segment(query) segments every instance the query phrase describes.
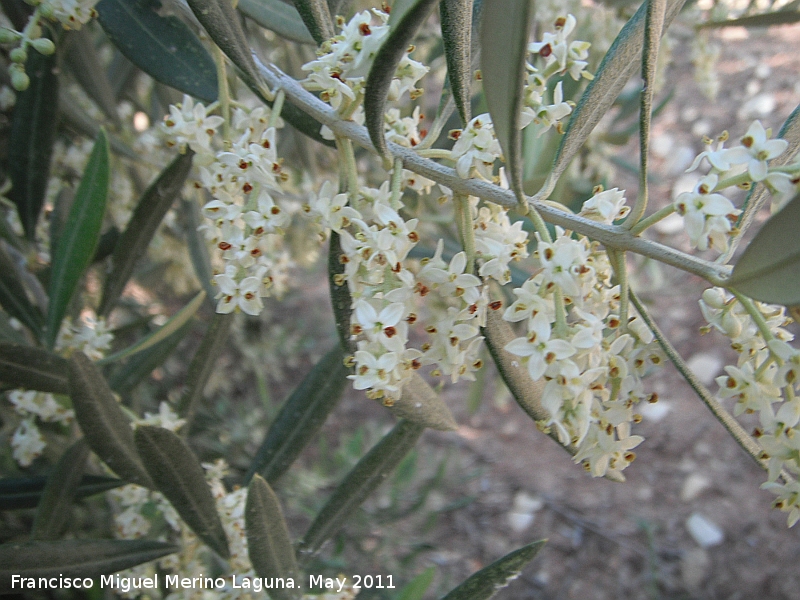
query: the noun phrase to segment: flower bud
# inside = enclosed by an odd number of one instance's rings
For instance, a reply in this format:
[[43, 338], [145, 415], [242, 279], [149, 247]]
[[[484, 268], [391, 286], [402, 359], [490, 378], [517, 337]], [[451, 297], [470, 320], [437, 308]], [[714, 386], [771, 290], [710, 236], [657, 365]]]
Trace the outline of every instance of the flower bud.
[[10, 59], [14, 62], [22, 64], [26, 62], [27, 58], [27, 52], [23, 48], [19, 47], [13, 49], [9, 54]]
[[45, 38], [39, 38], [31, 41], [31, 45], [41, 54], [46, 55], [52, 55], [55, 51], [55, 46], [53, 42], [49, 39]]
[[22, 70], [10, 70], [11, 80], [12, 86], [15, 90], [20, 91], [26, 90], [29, 86], [30, 80], [26, 73]]
[[9, 28], [0, 28], [0, 43], [4, 43], [3, 44], [16, 42], [18, 40], [22, 37], [21, 33]]
[[709, 288], [703, 292], [702, 297], [703, 301], [710, 307], [719, 309], [724, 308], [726, 302], [724, 292], [718, 288]]

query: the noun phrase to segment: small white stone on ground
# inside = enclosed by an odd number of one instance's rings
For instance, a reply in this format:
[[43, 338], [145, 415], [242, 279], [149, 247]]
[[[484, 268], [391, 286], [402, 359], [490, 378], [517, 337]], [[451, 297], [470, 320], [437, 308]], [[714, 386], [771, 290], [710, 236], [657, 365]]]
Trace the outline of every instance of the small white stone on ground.
[[685, 502], [691, 501], [697, 497], [706, 489], [711, 485], [711, 480], [705, 475], [699, 472], [695, 472], [688, 475], [684, 481], [681, 491], [681, 499]]
[[690, 534], [697, 544], [703, 548], [707, 548], [719, 545], [724, 541], [724, 532], [719, 526], [709, 519], [699, 513], [693, 513], [687, 520], [686, 525]]

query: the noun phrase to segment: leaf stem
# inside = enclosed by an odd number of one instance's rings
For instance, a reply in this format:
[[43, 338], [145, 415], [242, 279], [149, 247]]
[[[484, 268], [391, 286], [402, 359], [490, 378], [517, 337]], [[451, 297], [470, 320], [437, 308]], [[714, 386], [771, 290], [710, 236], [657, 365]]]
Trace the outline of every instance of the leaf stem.
[[476, 252], [474, 232], [474, 228], [468, 196], [454, 194], [454, 200], [455, 212], [458, 229], [463, 248], [467, 257], [466, 273], [470, 274], [474, 274]]
[[676, 209], [674, 204], [671, 203], [649, 216], [637, 222], [630, 230], [632, 235], [639, 235], [646, 229], [670, 215], [674, 213]]
[[218, 86], [218, 99], [220, 108], [221, 116], [224, 120], [222, 124], [223, 145], [226, 150], [230, 149], [231, 145], [230, 128], [230, 97], [225, 60], [225, 56], [221, 49], [215, 44], [213, 44], [213, 54], [216, 66]]

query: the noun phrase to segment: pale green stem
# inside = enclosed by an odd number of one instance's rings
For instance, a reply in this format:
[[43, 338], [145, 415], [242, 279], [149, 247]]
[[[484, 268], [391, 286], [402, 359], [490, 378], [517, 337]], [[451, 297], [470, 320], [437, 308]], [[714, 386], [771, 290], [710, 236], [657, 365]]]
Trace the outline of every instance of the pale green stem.
[[442, 149], [421, 149], [416, 152], [418, 156], [423, 158], [436, 159], [445, 159], [452, 160], [452, 153], [450, 150]]
[[347, 184], [347, 190], [351, 205], [355, 203], [359, 189], [356, 162], [352, 142], [347, 138], [336, 136], [336, 144]]
[[763, 315], [758, 309], [750, 298], [740, 293], [732, 288], [728, 288], [728, 289], [745, 309], [756, 325], [765, 341], [768, 342], [774, 339], [774, 336], [770, 330]]
[[555, 313], [556, 318], [555, 327], [555, 331], [560, 339], [565, 339], [568, 333], [567, 317], [565, 301], [564, 302], [563, 292], [560, 288], [556, 287], [554, 294]]
[[454, 194], [454, 200], [455, 212], [457, 224], [462, 245], [467, 257], [467, 261], [466, 272], [473, 275], [476, 255], [474, 228], [468, 196]]
[[679, 372], [715, 417], [726, 429], [741, 447], [762, 469], [767, 470], [767, 463], [761, 459], [762, 449], [732, 416], [725, 409], [689, 368], [680, 355], [664, 335], [650, 315], [646, 308], [633, 292], [629, 292], [630, 300], [637, 309], [642, 318], [654, 335], [663, 351]]
[[217, 45], [213, 45], [213, 51], [217, 74], [218, 88], [218, 98], [221, 115], [223, 119], [222, 127], [223, 145], [227, 151], [231, 146], [230, 127], [230, 98], [225, 60], [225, 55]]
[[270, 128], [276, 127], [281, 114], [285, 99], [285, 92], [281, 89], [277, 91], [273, 105], [268, 126]]
[[748, 172], [746, 171], [742, 173], [728, 178], [718, 182], [712, 191], [713, 192], [717, 192], [726, 188], [734, 186], [738, 186], [742, 184], [752, 182], [751, 178]]
[[394, 162], [391, 181], [391, 207], [396, 208], [399, 204], [402, 193], [402, 182], [403, 164], [401, 159], [397, 158]]
[[341, 114], [341, 118], [344, 120], [349, 120], [363, 101], [363, 92], [359, 92], [356, 96], [354, 100], [349, 103]]
[[636, 223], [637, 224], [630, 229], [631, 234], [638, 235], [651, 226], [675, 212], [675, 205], [671, 203], [648, 217]]
[[618, 280], [620, 288], [620, 302], [619, 311], [620, 327], [623, 332], [627, 331], [628, 321], [628, 310], [629, 284], [627, 274], [627, 268], [625, 258], [625, 252], [612, 249], [608, 249], [607, 251]]

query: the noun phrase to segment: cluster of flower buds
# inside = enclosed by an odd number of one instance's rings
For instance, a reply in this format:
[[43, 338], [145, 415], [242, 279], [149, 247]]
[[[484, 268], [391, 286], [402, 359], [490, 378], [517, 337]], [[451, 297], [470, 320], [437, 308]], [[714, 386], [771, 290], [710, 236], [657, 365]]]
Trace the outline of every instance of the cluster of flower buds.
[[[758, 415], [759, 424], [753, 433], [763, 450], [762, 458], [768, 462], [768, 480], [762, 487], [776, 494], [775, 506], [788, 514], [788, 524], [792, 527], [800, 518], [800, 488], [796, 480], [800, 475], [800, 399], [797, 394], [800, 381], [800, 351], [789, 344], [795, 337], [784, 328], [792, 321], [784, 314], [783, 307], [754, 302], [746, 307], [722, 288], [712, 288], [705, 291], [700, 302], [701, 310], [708, 323], [706, 330], [715, 329], [730, 339], [732, 348], [738, 353], [737, 364], [725, 366], [726, 375], [717, 378], [720, 398], [735, 400], [733, 410], [735, 417], [745, 413]], [[782, 479], [782, 471], [789, 474], [789, 478]]]
[[507, 351], [520, 357], [533, 381], [545, 380], [541, 401], [550, 418], [538, 424], [545, 430], [555, 432], [563, 445], [576, 447], [575, 461], [583, 463], [594, 476], [618, 475], [636, 456], [631, 450], [644, 440], [641, 436], [631, 434], [631, 424], [640, 420], [634, 409], [640, 401], [655, 401], [655, 395], [644, 391], [641, 378], [652, 368], [663, 363], [662, 355], [655, 345], [652, 333], [639, 316], [632, 316], [626, 324], [620, 321], [620, 288], [611, 284], [611, 269], [607, 254], [595, 243], [569, 235], [560, 228], [556, 228], [556, 238], [551, 244], [539, 238], [536, 254], [540, 271], [513, 292], [518, 298], [504, 313], [504, 319], [511, 322], [524, 322], [527, 332], [506, 345]]
[[228, 313], [238, 309], [255, 316], [263, 309], [262, 297], [281, 294], [285, 290], [291, 259], [283, 244], [283, 234], [298, 206], [293, 202], [281, 201], [282, 185], [287, 178], [277, 154], [276, 128], [283, 126], [282, 119], [274, 118], [268, 107], [259, 107], [249, 111], [239, 107], [233, 109], [230, 126], [231, 143], [218, 152], [212, 143], [223, 120], [220, 116], [208, 116], [208, 108], [184, 95], [182, 106], [171, 106], [163, 127], [175, 144], [191, 149], [195, 154], [195, 164], [199, 165], [200, 180], [197, 185], [207, 191], [213, 199], [207, 202], [202, 209], [207, 221], [203, 228], [208, 240], [218, 248], [224, 266], [214, 279], [219, 288], [217, 312]]
[[719, 192], [734, 185], [748, 188], [756, 183], [762, 183], [777, 199], [778, 204], [793, 194], [796, 188], [798, 166], [780, 167], [770, 167], [767, 162], [780, 155], [788, 148], [788, 142], [781, 139], [770, 139], [771, 132], [765, 129], [759, 121], [754, 121], [736, 147], [724, 148], [724, 144], [728, 139], [727, 131], [718, 138], [716, 146], [712, 150], [713, 140], [705, 138], [707, 148], [697, 156], [688, 171], [695, 171], [705, 160], [711, 167], [709, 173], [700, 179], [692, 191], [679, 194], [674, 203], [675, 212], [684, 217], [685, 227], [692, 247], [701, 250], [714, 249], [721, 253], [728, 251], [730, 238], [738, 232], [734, 226], [741, 211], [735, 207], [729, 199]]

